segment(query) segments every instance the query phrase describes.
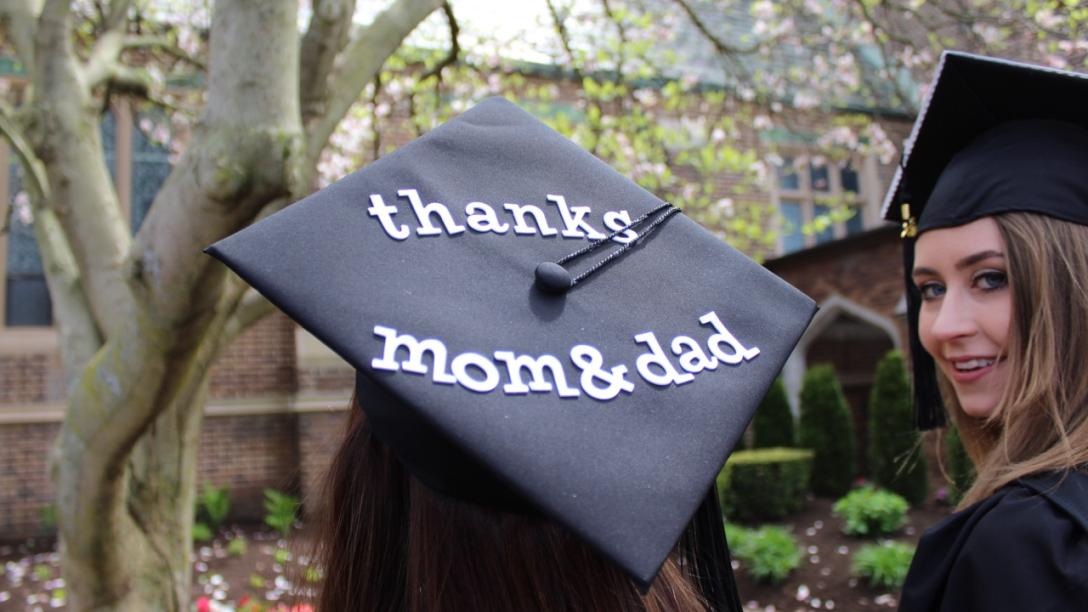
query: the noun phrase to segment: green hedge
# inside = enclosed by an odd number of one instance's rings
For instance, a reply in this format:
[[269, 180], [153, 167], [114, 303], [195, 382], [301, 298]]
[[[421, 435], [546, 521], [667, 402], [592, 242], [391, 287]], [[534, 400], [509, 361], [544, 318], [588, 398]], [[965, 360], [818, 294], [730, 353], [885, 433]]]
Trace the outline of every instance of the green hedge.
[[801, 509], [804, 505], [811, 474], [813, 452], [806, 449], [780, 448], [770, 448], [734, 452], [718, 477], [718, 489], [723, 512], [732, 519], [749, 522], [777, 520]]
[[776, 380], [760, 404], [754, 416], [753, 425], [752, 448], [796, 447], [796, 437], [794, 417], [789, 404], [785, 387], [780, 378]]
[[782, 527], [764, 526], [757, 529], [750, 529], [735, 525], [726, 524], [726, 534], [733, 557], [739, 561], [747, 573], [756, 581], [774, 584], [778, 584], [785, 580], [791, 572], [799, 566], [802, 554], [801, 549], [795, 537]]
[[920, 505], [926, 499], [928, 483], [926, 462], [921, 450], [921, 437], [915, 426], [910, 387], [902, 355], [899, 351], [891, 351], [878, 363], [869, 406], [869, 465], [872, 479], [881, 486], [900, 495], [913, 505]]
[[822, 497], [838, 497], [849, 491], [856, 474], [855, 450], [856, 446], [852, 416], [832, 367], [828, 365], [816, 365], [806, 372], [801, 392], [800, 407], [800, 447], [815, 450], [811, 483], [813, 493]]
[[833, 504], [833, 514], [844, 520], [844, 532], [849, 535], [868, 537], [893, 534], [906, 522], [909, 504], [903, 497], [894, 493], [869, 486], [865, 486], [854, 490]]

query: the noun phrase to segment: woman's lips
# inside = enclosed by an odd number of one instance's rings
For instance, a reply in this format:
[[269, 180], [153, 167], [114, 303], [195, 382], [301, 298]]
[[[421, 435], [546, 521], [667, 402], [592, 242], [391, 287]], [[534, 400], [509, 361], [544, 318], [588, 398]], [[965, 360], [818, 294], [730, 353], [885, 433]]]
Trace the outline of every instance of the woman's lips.
[[[969, 370], [960, 370], [955, 367], [956, 362], [972, 361], [959, 359], [955, 362], [951, 361], [947, 362], [949, 367], [946, 368], [948, 375], [954, 382], [961, 383], [968, 383], [976, 381], [990, 373], [1000, 364], [1001, 360], [994, 359], [990, 359], [990, 364], [985, 366]], [[984, 358], [978, 358], [980, 361]]]

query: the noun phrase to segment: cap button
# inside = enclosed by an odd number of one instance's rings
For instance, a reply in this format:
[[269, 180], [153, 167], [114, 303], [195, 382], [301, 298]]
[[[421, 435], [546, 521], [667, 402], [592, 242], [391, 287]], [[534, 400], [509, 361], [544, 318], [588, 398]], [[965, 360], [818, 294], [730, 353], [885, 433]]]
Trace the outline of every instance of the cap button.
[[572, 280], [570, 274], [565, 268], [554, 262], [543, 262], [536, 267], [535, 274], [535, 284], [541, 291], [552, 294], [559, 295], [564, 294], [572, 287]]

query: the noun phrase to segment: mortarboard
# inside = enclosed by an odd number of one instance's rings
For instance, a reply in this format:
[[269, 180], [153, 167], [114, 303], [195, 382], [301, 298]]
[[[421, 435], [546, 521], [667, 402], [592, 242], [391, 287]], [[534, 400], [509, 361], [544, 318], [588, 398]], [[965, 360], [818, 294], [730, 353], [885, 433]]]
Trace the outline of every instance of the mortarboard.
[[207, 250], [357, 369], [357, 394], [375, 433], [422, 482], [444, 494], [497, 507], [541, 514], [567, 527], [646, 587], [699, 510], [704, 550], [724, 545], [713, 479], [816, 310], [807, 297], [504, 98], [491, 98], [359, 171], [212, 246]]
[[936, 381], [934, 361], [919, 343], [918, 322], [921, 297], [911, 278], [916, 236], [926, 230], [965, 224], [985, 216], [1011, 212], [1033, 212], [1088, 225], [1088, 112], [1088, 75], [957, 52], [945, 52], [904, 150], [903, 157], [884, 202], [883, 215], [886, 220], [902, 222], [908, 322], [914, 379], [914, 402], [920, 430], [944, 425], [944, 413]]

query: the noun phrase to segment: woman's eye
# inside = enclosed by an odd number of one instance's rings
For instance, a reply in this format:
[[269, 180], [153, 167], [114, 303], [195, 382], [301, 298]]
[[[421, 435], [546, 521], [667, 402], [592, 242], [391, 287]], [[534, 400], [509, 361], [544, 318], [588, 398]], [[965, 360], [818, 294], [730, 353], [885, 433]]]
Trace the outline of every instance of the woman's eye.
[[1007, 273], [999, 271], [983, 271], [976, 275], [974, 281], [977, 287], [983, 290], [987, 291], [999, 289], [1004, 287], [1008, 284]]
[[926, 282], [919, 286], [919, 290], [921, 294], [922, 299], [926, 301], [938, 298], [944, 294], [945, 289], [940, 283], [932, 282]]

